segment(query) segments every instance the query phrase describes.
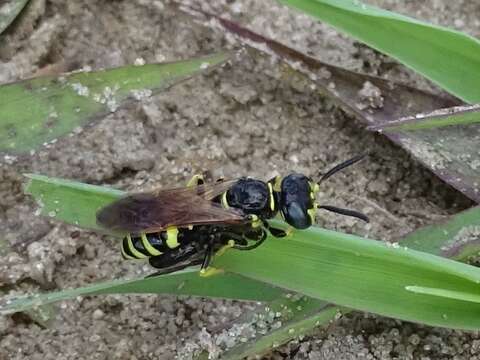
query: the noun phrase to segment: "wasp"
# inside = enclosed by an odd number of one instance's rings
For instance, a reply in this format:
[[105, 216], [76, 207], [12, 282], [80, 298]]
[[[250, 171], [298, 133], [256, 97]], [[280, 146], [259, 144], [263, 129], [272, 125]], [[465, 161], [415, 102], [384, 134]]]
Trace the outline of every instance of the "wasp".
[[[363, 159], [365, 155], [359, 155], [334, 167], [321, 176], [318, 182], [303, 174], [293, 173], [283, 177], [277, 176], [265, 182], [260, 180], [245, 177], [227, 181], [220, 179], [212, 183], [205, 183], [203, 175], [195, 175], [185, 188], [163, 189], [128, 195], [101, 209], [97, 214], [98, 224], [111, 230], [123, 232], [127, 234], [123, 239], [121, 249], [124, 259], [140, 259], [147, 258], [153, 267], [163, 269], [159, 273], [172, 272], [192, 265], [201, 264], [200, 275], [209, 275], [216, 270], [209, 267], [213, 254], [220, 254], [228, 248], [240, 250], [252, 250], [262, 244], [267, 237], [267, 231], [275, 237], [284, 237], [294, 229], [306, 229], [314, 224], [317, 210], [322, 209], [349, 216], [355, 217], [368, 222], [368, 218], [360, 212], [317, 203], [315, 198], [321, 183], [337, 172]], [[267, 221], [279, 214], [290, 227], [287, 231], [273, 227]]]

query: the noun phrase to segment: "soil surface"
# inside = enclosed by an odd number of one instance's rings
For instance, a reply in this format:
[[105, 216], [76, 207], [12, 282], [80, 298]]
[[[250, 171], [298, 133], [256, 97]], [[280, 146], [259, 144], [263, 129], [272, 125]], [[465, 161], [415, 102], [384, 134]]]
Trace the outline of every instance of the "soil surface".
[[[323, 227], [390, 242], [421, 226], [432, 223], [470, 206], [470, 202], [381, 136], [365, 131], [357, 120], [345, 114], [330, 101], [307, 86], [294, 86], [283, 81], [280, 66], [268, 57], [244, 55], [234, 63], [184, 83], [143, 102], [124, 107], [75, 136], [62, 139], [49, 148], [35, 152], [28, 161], [0, 166], [0, 224], [5, 245], [0, 263], [0, 283], [3, 294], [10, 295], [76, 287], [95, 282], [141, 274], [149, 269], [141, 263], [122, 261], [116, 238], [104, 237], [37, 216], [33, 201], [23, 194], [23, 173], [30, 172], [138, 191], [160, 185], [170, 187], [186, 182], [192, 174], [207, 170], [229, 178], [246, 175], [264, 179], [294, 171], [314, 176], [341, 161], [368, 150], [373, 154], [364, 161], [322, 184], [319, 201], [360, 210], [373, 219], [369, 225], [330, 213], [320, 213], [316, 221]], [[165, 2], [148, 0], [128, 1], [53, 1], [32, 0], [26, 15], [0, 37], [0, 83], [25, 78], [55, 68], [68, 70], [89, 66], [94, 69], [130, 64], [140, 57], [147, 62], [171, 61], [214, 52], [233, 46], [231, 38], [178, 15]], [[256, 304], [249, 303], [154, 295], [82, 297], [59, 304], [48, 327], [23, 314], [0, 318], [0, 359], [19, 359], [188, 359], [201, 349], [222, 349], [213, 335]], [[480, 334], [433, 328], [361, 313], [351, 313], [326, 329], [273, 350], [266, 359], [480, 359]], [[394, 61], [305, 16], [278, 5], [275, 1], [225, 0], [207, 6], [202, 2], [190, 1], [327, 62], [351, 69], [402, 81], [434, 91], [439, 91]], [[480, 35], [479, 6], [475, 1], [436, 1], [399, 2], [378, 0], [369, 2], [478, 36]]]

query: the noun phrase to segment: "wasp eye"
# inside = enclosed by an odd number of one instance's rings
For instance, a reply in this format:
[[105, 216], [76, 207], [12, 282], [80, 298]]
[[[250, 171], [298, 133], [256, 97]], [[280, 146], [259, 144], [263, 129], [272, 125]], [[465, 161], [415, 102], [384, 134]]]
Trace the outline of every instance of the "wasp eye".
[[287, 223], [292, 226], [298, 229], [303, 229], [307, 228], [312, 225], [310, 218], [301, 205], [297, 202], [292, 202], [284, 208], [284, 216]]

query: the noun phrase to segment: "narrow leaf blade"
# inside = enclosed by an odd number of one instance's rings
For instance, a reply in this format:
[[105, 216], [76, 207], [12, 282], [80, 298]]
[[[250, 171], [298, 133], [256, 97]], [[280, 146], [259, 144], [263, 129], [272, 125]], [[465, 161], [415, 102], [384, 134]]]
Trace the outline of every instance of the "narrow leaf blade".
[[280, 296], [281, 290], [260, 282], [252, 280], [233, 274], [222, 274], [208, 278], [203, 278], [199, 276], [198, 270], [189, 270], [145, 279], [119, 280], [105, 282], [79, 288], [7, 300], [0, 303], [0, 316], [27, 310], [55, 302], [73, 299], [78, 296], [125, 293], [146, 293], [188, 295], [217, 298], [248, 300], [252, 301], [270, 301]]
[[[433, 129], [447, 126], [462, 125], [475, 124], [480, 122], [480, 105], [473, 105], [471, 106], [460, 106], [449, 108], [436, 110], [432, 112], [419, 114], [412, 116], [369, 127], [369, 130], [394, 132], [411, 130]], [[455, 131], [455, 129], [450, 130]]]
[[40, 206], [41, 214], [64, 222], [73, 225], [93, 230], [109, 233], [109, 231], [96, 224], [96, 214], [98, 210], [122, 196], [123, 192], [112, 188], [95, 186], [68, 180], [55, 178], [50, 178], [42, 175], [28, 174], [29, 181], [26, 186], [25, 192], [31, 195], [36, 199]]
[[320, 326], [334, 318], [339, 313], [340, 308], [317, 299], [307, 297], [296, 294], [284, 293], [277, 299], [263, 306], [259, 306], [255, 312], [248, 313], [238, 319], [234, 324], [232, 329], [223, 330], [222, 333], [234, 333], [234, 328], [242, 328], [249, 327], [254, 335], [250, 338], [246, 339], [235, 338], [238, 344], [230, 348], [221, 354], [221, 358], [225, 360], [243, 359], [249, 356], [260, 356], [296, 337], [305, 336], [316, 327]]
[[417, 286], [411, 285], [413, 286], [406, 286], [406, 290], [419, 294], [424, 294], [429, 295], [451, 299], [465, 301], [467, 302], [480, 303], [480, 294], [464, 293], [465, 292], [447, 290], [443, 289], [432, 288]]
[[480, 207], [474, 207], [457, 214], [449, 218], [442, 223], [438, 223], [424, 227], [413, 232], [400, 240], [402, 245], [422, 251], [431, 253], [437, 255], [463, 261], [467, 259], [471, 256], [477, 255], [480, 250]]
[[433, 25], [356, 1], [350, 0], [337, 1], [331, 0], [280, 0], [280, 2], [298, 9], [318, 19], [326, 22], [357, 39], [378, 50], [395, 58], [405, 65], [418, 72], [449, 92], [470, 103], [480, 102], [480, 76], [477, 71], [480, 66], [480, 41], [464, 33]]
[[211, 56], [170, 63], [129, 66], [100, 71], [70, 73], [59, 77], [49, 76], [25, 80], [0, 86], [0, 152], [23, 153], [55, 140], [59, 137], [89, 124], [94, 120], [115, 110], [126, 100], [145, 98], [203, 71], [208, 68], [222, 63], [228, 59], [228, 53], [219, 53]]
[[[439, 297], [425, 294], [416, 294], [406, 290], [406, 286], [419, 286], [469, 294], [480, 294], [480, 270], [474, 267], [401, 247], [392, 247], [373, 241], [316, 228], [311, 230], [298, 232], [287, 241], [268, 241], [261, 247], [247, 254], [240, 254], [232, 251], [217, 259], [214, 266], [283, 288], [354, 309], [371, 312], [386, 316], [438, 326], [466, 329], [478, 329], [480, 325], [480, 318], [472, 315], [480, 310], [480, 304], [467, 303], [462, 300]], [[268, 264], [261, 259], [269, 259]], [[296, 271], [291, 271], [293, 265]]]

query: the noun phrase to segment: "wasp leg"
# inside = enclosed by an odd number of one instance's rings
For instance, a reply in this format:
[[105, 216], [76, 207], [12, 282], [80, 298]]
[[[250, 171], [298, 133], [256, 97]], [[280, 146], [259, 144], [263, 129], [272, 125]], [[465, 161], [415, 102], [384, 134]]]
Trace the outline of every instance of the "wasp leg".
[[213, 245], [211, 244], [207, 247], [206, 252], [201, 266], [200, 275], [202, 277], [207, 277], [221, 273], [223, 273], [223, 269], [219, 269], [209, 266], [209, 265], [211, 261], [213, 252]]
[[209, 266], [208, 268], [204, 269], [201, 270], [199, 275], [202, 277], [209, 277], [211, 276], [220, 274], [224, 272], [224, 270]]
[[177, 264], [177, 265], [165, 268], [147, 276], [145, 277], [148, 278], [154, 277], [179, 271], [191, 266], [199, 265], [202, 261], [201, 259], [197, 259], [181, 264]]
[[263, 225], [274, 237], [281, 238], [285, 237], [291, 234], [293, 230], [293, 228], [289, 226], [290, 227], [286, 230], [281, 229], [270, 226], [270, 225], [266, 220], [262, 220]]
[[190, 259], [195, 255], [198, 254], [198, 250], [193, 244], [189, 243], [189, 244], [182, 245], [163, 254], [158, 256], [154, 256], [149, 258], [149, 262], [152, 267], [162, 269], [170, 267], [186, 261]]
[[251, 245], [244, 246], [234, 245], [234, 247], [232, 248], [239, 250], [252, 250], [256, 248], [262, 244], [265, 240], [267, 238], [267, 234], [265, 230], [262, 228], [261, 227], [260, 231], [255, 234], [255, 236], [259, 236], [259, 238], [254, 238], [251, 240], [255, 240], [255, 243]]
[[203, 174], [195, 174], [187, 183], [187, 187], [193, 187], [195, 186], [202, 185], [205, 183]]
[[[239, 246], [248, 246], [248, 239], [244, 235], [243, 229], [241, 233], [230, 231], [223, 231], [218, 233], [221, 243], [227, 243], [221, 247], [217, 252], [215, 256], [219, 256], [225, 253], [225, 251], [231, 248], [238, 249]], [[253, 236], [251, 240], [256, 240]]]
[[224, 245], [215, 253], [215, 257], [218, 257], [222, 255], [229, 249], [234, 248], [235, 244], [235, 241], [233, 240], [229, 240], [226, 245]]
[[273, 227], [269, 227], [268, 229], [271, 234], [275, 237], [280, 238], [286, 237], [289, 233], [289, 232], [282, 229], [275, 228]]
[[213, 248], [212, 245], [208, 245], [208, 246], [206, 250], [204, 258], [201, 266], [201, 270], [208, 268], [210, 262], [212, 257]]

